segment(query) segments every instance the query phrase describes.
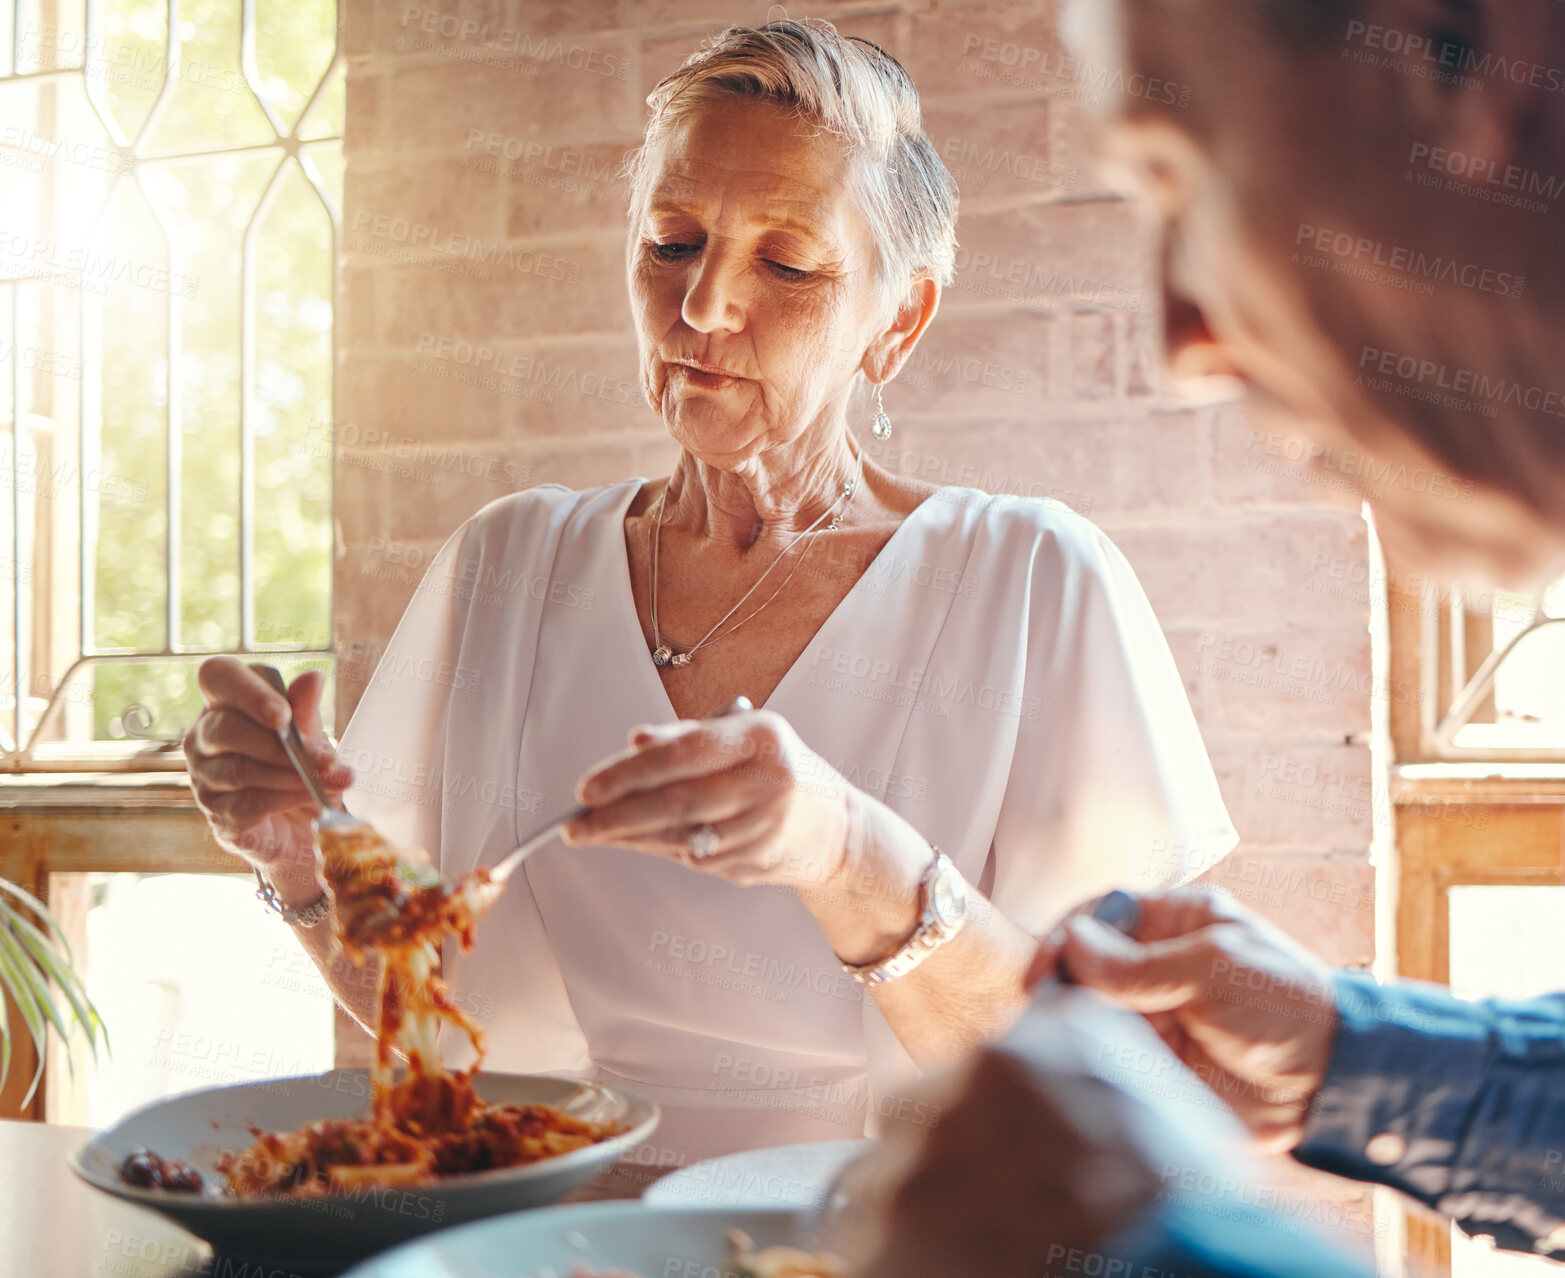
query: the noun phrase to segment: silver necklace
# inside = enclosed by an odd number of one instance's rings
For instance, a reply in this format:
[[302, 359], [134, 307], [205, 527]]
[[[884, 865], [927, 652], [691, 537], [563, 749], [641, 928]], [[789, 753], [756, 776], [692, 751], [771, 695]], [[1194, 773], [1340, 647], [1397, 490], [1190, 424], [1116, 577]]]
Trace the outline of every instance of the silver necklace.
[[651, 550], [650, 579], [650, 618], [653, 631], [652, 659], [657, 667], [687, 665], [699, 649], [716, 639], [726, 638], [766, 608], [786, 587], [797, 572], [814, 543], [808, 547], [782, 582], [763, 603], [721, 635], [716, 633], [760, 587], [771, 573], [799, 543], [816, 531], [831, 515], [831, 521], [822, 531], [830, 532], [838, 529], [862, 477], [863, 453], [861, 448], [857, 454], [854, 475], [844, 483], [840, 496], [808, 527], [791, 540], [751, 587], [700, 640], [683, 652], [676, 652], [661, 639], [658, 617], [658, 569], [661, 531], [665, 512], [667, 488], [660, 494]]

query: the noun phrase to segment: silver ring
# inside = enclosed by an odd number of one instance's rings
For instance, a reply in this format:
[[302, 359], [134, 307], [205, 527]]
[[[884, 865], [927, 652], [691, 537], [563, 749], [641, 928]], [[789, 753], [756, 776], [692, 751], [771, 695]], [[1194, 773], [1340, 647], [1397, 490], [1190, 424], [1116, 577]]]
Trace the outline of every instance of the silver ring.
[[720, 839], [714, 827], [707, 822], [692, 828], [685, 838], [690, 855], [696, 860], [704, 860], [716, 852]]

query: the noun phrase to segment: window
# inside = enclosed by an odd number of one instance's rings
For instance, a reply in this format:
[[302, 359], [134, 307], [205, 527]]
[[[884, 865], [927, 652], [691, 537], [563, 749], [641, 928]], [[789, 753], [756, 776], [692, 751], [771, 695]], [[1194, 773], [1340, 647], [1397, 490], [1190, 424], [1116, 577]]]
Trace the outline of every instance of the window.
[[0, 164], [0, 542], [0, 763], [6, 771], [180, 767], [177, 739], [199, 708], [194, 666], [208, 652], [271, 652], [298, 663], [329, 648], [333, 270], [341, 194], [344, 76], [331, 0], [274, 3], [33, 0], [0, 23]]
[[1429, 598], [1435, 588], [1422, 585], [1420, 648], [1422, 652], [1418, 756], [1426, 759], [1565, 760], [1565, 682], [1558, 677], [1565, 664], [1565, 583], [1563, 579], [1534, 599], [1499, 591], [1475, 595], [1452, 589], [1441, 599]]
[[51, 1044], [47, 1114], [50, 1121], [100, 1127], [113, 1124], [134, 1108], [185, 1091], [322, 1072], [333, 1067], [333, 997], [322, 976], [289, 932], [256, 908], [254, 879], [247, 875], [213, 874], [84, 873], [51, 875], [50, 900], [67, 934], [90, 997], [111, 1029], [112, 1053], [93, 1061], [82, 1040], [68, 1066], [58, 1039]]
[[[1389, 661], [1388, 696], [1397, 887], [1396, 970], [1404, 976], [1450, 983], [1462, 997], [1523, 996], [1565, 988], [1555, 944], [1565, 903], [1565, 701], [1565, 581], [1533, 600], [1501, 593], [1477, 597], [1393, 573], [1388, 574]], [[1466, 1278], [1519, 1278], [1553, 1269], [1547, 1262], [1493, 1251], [1487, 1242], [1470, 1240], [1444, 1222], [1413, 1213], [1407, 1231], [1409, 1270]]]
[[[235, 861], [215, 848], [183, 782], [179, 739], [200, 708], [195, 668], [211, 652], [254, 654], [293, 674], [309, 663], [330, 669], [335, 269], [343, 179], [341, 143], [345, 82], [334, 0], [19, 0], [0, 11], [0, 817], [0, 873], [46, 898], [68, 924], [90, 983], [121, 1016], [114, 1066], [68, 1078], [55, 1060], [28, 1115], [81, 1122], [201, 1081], [197, 1056], [153, 1070], [158, 1043], [140, 1042], [149, 1006], [175, 1035], [193, 1004], [225, 988], [233, 999], [301, 999], [299, 1048], [308, 1069], [329, 1061], [331, 1013], [292, 954], [297, 941], [259, 913]], [[170, 959], [148, 946], [122, 968], [108, 939], [138, 926], [191, 940], [218, 903], [271, 936], [265, 950], [197, 945], [212, 986], [169, 980]], [[14, 1063], [0, 1110], [13, 1117], [32, 1062]]]

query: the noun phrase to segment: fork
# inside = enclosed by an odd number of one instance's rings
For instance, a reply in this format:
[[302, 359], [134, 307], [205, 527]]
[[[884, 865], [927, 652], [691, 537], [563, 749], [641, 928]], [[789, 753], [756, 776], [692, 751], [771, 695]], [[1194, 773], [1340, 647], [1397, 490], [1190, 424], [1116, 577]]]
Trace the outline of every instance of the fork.
[[[321, 828], [337, 830], [372, 829], [367, 823], [355, 817], [339, 804], [332, 803], [312, 762], [292, 717], [286, 727], [277, 731], [284, 751], [320, 809], [318, 823]], [[287, 686], [280, 671], [274, 666], [258, 664], [252, 667], [269, 685], [286, 698]]]

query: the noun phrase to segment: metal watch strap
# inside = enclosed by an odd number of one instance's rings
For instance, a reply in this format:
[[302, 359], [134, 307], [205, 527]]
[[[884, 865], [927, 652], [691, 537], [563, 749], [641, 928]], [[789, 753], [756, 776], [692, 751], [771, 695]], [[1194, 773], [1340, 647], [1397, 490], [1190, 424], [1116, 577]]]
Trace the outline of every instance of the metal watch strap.
[[328, 893], [324, 892], [312, 903], [297, 912], [283, 905], [274, 887], [266, 881], [258, 868], [252, 867], [257, 878], [258, 888], [256, 895], [268, 909], [276, 913], [283, 921], [291, 926], [311, 927], [315, 926], [330, 916], [332, 906]]
[[866, 986], [873, 986], [895, 980], [913, 971], [927, 958], [956, 935], [965, 919], [965, 905], [962, 919], [952, 930], [941, 926], [934, 912], [932, 900], [933, 885], [943, 872], [956, 869], [949, 858], [937, 847], [931, 845], [935, 856], [920, 885], [924, 900], [919, 922], [911, 936], [894, 953], [879, 961], [864, 965], [841, 964], [844, 971]]

